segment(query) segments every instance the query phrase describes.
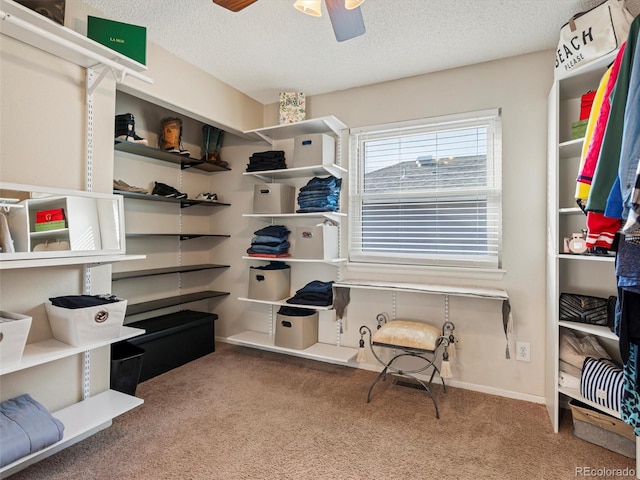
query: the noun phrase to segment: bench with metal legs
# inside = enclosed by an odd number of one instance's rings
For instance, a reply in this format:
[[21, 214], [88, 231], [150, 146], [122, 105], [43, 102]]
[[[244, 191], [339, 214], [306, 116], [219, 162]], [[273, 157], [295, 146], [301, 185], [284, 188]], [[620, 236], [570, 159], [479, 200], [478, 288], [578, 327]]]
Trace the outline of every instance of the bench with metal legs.
[[[448, 361], [448, 348], [453, 339], [454, 324], [449, 321], [445, 321], [441, 329], [432, 325], [422, 322], [407, 320], [399, 320], [387, 321], [386, 315], [382, 314], [377, 316], [378, 326], [374, 334], [368, 326], [361, 326], [359, 330], [361, 352], [365, 346], [364, 336], [369, 333], [369, 348], [376, 360], [382, 365], [383, 369], [370, 386], [367, 397], [367, 403], [370, 403], [374, 387], [381, 381], [385, 381], [387, 376], [391, 375], [396, 378], [407, 378], [412, 380], [422, 387], [430, 397], [434, 405], [437, 419], [439, 416], [438, 405], [430, 389], [436, 372], [440, 376], [445, 394], [446, 392], [445, 377], [450, 376]], [[396, 365], [398, 360], [407, 357], [420, 360], [420, 365], [408, 369], [400, 368]], [[388, 361], [384, 361], [378, 354], [375, 347], [393, 349], [393, 357]], [[444, 348], [443, 357], [443, 372], [437, 367], [436, 362], [440, 348]], [[417, 375], [431, 369], [428, 381], [421, 379]]]

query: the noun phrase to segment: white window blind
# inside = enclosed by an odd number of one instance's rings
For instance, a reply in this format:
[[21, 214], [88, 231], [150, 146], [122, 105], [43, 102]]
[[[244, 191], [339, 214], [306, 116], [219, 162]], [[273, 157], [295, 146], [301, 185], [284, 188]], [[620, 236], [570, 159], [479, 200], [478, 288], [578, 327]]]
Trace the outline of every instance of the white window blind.
[[350, 201], [350, 225], [349, 246], [350, 262], [500, 268], [502, 211], [500, 110], [496, 109], [398, 124], [351, 130]]

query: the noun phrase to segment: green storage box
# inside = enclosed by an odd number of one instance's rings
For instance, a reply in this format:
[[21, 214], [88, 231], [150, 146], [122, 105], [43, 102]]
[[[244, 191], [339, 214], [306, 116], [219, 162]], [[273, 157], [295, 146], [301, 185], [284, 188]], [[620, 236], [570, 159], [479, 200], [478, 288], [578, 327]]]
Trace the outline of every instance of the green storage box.
[[106, 46], [146, 66], [146, 27], [123, 23], [97, 17], [88, 16], [88, 21], [87, 36], [93, 40]]
[[62, 229], [66, 228], [66, 222], [64, 219], [59, 221], [53, 221], [40, 223], [36, 223], [34, 228], [36, 232], [47, 231]]
[[571, 128], [571, 138], [574, 139], [585, 138], [588, 123], [588, 119], [580, 121], [573, 122]]

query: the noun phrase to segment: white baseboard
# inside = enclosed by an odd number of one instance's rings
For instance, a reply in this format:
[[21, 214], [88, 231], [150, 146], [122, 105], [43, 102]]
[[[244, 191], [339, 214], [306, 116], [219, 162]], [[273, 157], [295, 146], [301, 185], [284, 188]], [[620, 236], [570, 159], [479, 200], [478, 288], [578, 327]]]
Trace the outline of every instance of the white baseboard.
[[[446, 380], [446, 384], [452, 387], [464, 389], [518, 400], [526, 401], [539, 404], [545, 404], [545, 397], [534, 395], [503, 389], [459, 381], [454, 378]], [[376, 372], [381, 372], [380, 366], [368, 364], [361, 364], [354, 361], [350, 361], [347, 366], [351, 367]], [[216, 341], [224, 343], [229, 343], [225, 337], [221, 337], [215, 336]], [[415, 375], [419, 378], [429, 380], [423, 375]], [[434, 382], [437, 377], [440, 382], [440, 379], [436, 376]]]

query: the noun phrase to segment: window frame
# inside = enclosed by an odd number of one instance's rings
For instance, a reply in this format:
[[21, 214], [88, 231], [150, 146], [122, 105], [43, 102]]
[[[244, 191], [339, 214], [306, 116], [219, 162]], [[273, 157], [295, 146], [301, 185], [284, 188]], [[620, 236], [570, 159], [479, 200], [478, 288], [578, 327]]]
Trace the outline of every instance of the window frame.
[[[489, 109], [435, 117], [429, 117], [408, 121], [354, 128], [349, 131], [350, 157], [348, 263], [349, 269], [357, 269], [357, 264], [367, 270], [378, 267], [383, 269], [395, 266], [405, 266], [410, 270], [429, 268], [463, 272], [502, 272], [502, 258], [503, 254], [502, 235], [503, 214], [502, 201], [503, 196], [502, 175], [502, 113], [500, 108]], [[487, 169], [492, 172], [493, 186], [479, 189], [487, 195], [487, 203], [495, 209], [498, 218], [491, 224], [496, 228], [495, 254], [483, 256], [473, 255], [447, 255], [443, 254], [421, 255], [396, 255], [368, 254], [355, 246], [354, 238], [362, 239], [363, 205], [367, 206], [364, 190], [364, 144], [367, 140], [399, 137], [409, 134], [430, 133], [489, 124], [487, 135]], [[464, 197], [478, 190], [478, 186], [470, 186], [469, 190], [462, 190]], [[433, 201], [433, 196], [416, 195], [426, 202]], [[401, 197], [399, 191], [396, 196]]]

